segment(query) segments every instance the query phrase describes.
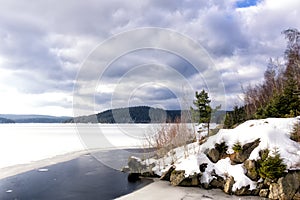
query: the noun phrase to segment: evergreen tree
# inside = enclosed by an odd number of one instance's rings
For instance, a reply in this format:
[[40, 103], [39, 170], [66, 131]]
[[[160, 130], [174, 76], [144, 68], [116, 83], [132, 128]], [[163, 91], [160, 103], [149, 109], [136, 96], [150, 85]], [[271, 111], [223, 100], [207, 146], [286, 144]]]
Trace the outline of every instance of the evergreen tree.
[[287, 63], [286, 69], [284, 75], [284, 89], [282, 97], [281, 96], [282, 105], [285, 109], [285, 113], [283, 113], [287, 116], [294, 116], [294, 117], [300, 114], [300, 100], [298, 96], [299, 91], [300, 87], [300, 32], [296, 29], [288, 29], [283, 32], [283, 33], [288, 41], [287, 45], [287, 49], [285, 52]]
[[245, 107], [240, 107], [236, 105], [235, 105], [233, 109], [233, 111], [230, 111], [226, 113], [226, 117], [224, 123], [224, 128], [231, 128], [245, 121], [246, 121], [246, 116]]
[[268, 155], [261, 156], [261, 158], [262, 159], [258, 160], [258, 172], [261, 178], [268, 178], [274, 180], [284, 176], [286, 170], [286, 166], [283, 161], [283, 160], [280, 156], [278, 149], [275, 149], [273, 157], [267, 154]]
[[196, 109], [192, 108], [191, 109], [193, 116], [194, 121], [198, 123], [207, 123], [208, 133], [209, 135], [210, 122], [212, 111], [212, 109], [210, 105], [211, 100], [210, 100], [207, 92], [203, 89], [200, 93], [197, 91], [196, 90], [195, 96], [196, 100], [193, 101], [194, 106], [195, 104]]
[[[283, 117], [294, 117], [300, 115], [300, 42], [300, 32], [296, 29], [288, 29], [282, 32], [287, 40], [287, 47], [285, 51], [285, 64], [276, 63], [271, 60], [271, 61], [264, 75], [264, 82], [253, 87], [249, 86], [245, 92], [245, 104], [246, 112], [249, 118]], [[229, 119], [228, 122], [232, 123]]]

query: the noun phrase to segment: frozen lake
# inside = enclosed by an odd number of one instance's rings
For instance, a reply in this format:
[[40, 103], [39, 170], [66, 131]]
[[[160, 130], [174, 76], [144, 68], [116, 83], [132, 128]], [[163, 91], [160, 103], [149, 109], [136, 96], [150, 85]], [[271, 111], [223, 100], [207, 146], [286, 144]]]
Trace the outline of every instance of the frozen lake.
[[0, 168], [27, 163], [72, 152], [81, 151], [87, 149], [106, 149], [129, 148], [135, 147], [137, 148], [146, 147], [145, 135], [153, 134], [155, 129], [160, 125], [148, 124], [0, 124]]

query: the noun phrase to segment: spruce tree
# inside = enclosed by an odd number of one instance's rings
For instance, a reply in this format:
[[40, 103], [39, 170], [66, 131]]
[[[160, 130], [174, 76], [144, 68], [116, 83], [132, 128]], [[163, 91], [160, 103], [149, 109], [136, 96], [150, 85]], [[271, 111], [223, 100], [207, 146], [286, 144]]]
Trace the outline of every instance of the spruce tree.
[[212, 109], [210, 105], [211, 100], [210, 100], [207, 92], [203, 89], [200, 93], [197, 91], [196, 90], [195, 96], [196, 100], [192, 101], [196, 108], [197, 109], [191, 108], [193, 115], [194, 121], [198, 123], [207, 123], [208, 133], [209, 136], [210, 121], [212, 112]]

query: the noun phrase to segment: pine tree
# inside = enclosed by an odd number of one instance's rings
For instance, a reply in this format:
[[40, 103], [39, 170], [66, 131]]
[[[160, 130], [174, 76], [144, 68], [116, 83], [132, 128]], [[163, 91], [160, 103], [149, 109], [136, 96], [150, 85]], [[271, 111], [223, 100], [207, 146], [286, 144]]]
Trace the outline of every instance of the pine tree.
[[300, 32], [296, 29], [288, 29], [283, 32], [283, 33], [288, 41], [287, 46], [287, 50], [285, 51], [285, 55], [287, 62], [286, 71], [285, 69], [284, 78], [284, 89], [283, 94], [281, 98], [282, 102], [282, 105], [285, 109], [285, 115], [288, 116], [294, 116], [294, 117], [300, 114], [300, 100], [298, 94], [300, 87]]
[[246, 120], [246, 116], [245, 107], [240, 107], [236, 105], [235, 105], [233, 109], [233, 111], [230, 111], [226, 113], [226, 117], [224, 123], [224, 128], [231, 128], [245, 121]]
[[211, 100], [210, 100], [207, 92], [203, 89], [200, 93], [197, 91], [196, 90], [195, 96], [196, 100], [193, 101], [194, 106], [195, 104], [196, 109], [191, 108], [193, 115], [194, 121], [198, 123], [207, 123], [208, 133], [209, 136], [209, 129], [212, 111], [212, 109], [210, 105]]
[[[261, 178], [268, 178], [274, 180], [283, 176], [284, 176], [286, 170], [286, 166], [283, 161], [283, 160], [280, 156], [278, 149], [275, 149], [273, 155], [273, 156], [266, 154], [268, 155], [261, 156], [261, 158], [258, 162], [258, 172]], [[269, 152], [268, 150], [267, 153]]]

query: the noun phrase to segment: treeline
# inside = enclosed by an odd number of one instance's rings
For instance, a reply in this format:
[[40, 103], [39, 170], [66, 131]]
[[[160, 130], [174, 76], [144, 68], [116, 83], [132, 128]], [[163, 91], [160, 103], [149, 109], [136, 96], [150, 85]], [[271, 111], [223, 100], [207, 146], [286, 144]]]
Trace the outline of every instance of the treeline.
[[[70, 119], [65, 121], [65, 123], [107, 123], [111, 124], [118, 123], [176, 123], [180, 122], [185, 123], [192, 123], [192, 115], [190, 110], [166, 110], [158, 108], [155, 108], [147, 106], [134, 106], [136, 107], [119, 108], [106, 110], [97, 114], [85, 116], [81, 116]], [[223, 119], [224, 113], [226, 111], [217, 111], [211, 121], [215, 123], [221, 123]]]
[[[94, 115], [76, 117], [66, 121], [66, 123], [110, 123], [108, 124], [120, 123], [174, 123], [182, 120], [182, 116], [189, 116], [189, 111], [173, 110], [164, 110], [159, 108], [155, 108], [146, 106], [137, 106], [135, 107], [119, 108], [107, 110]], [[187, 117], [187, 121], [184, 122], [190, 122], [189, 118]]]
[[3, 123], [14, 123], [16, 122], [10, 119], [0, 117], [0, 124]]
[[288, 29], [282, 32], [287, 40], [287, 47], [284, 53], [285, 57], [284, 62], [277, 60], [271, 59], [264, 74], [264, 79], [262, 83], [254, 86], [249, 85], [248, 87], [244, 88], [244, 106], [239, 107], [235, 106], [233, 111], [226, 114], [225, 127], [231, 127], [244, 121], [250, 119], [256, 119], [270, 117], [295, 117], [300, 115], [300, 42], [300, 32], [296, 29]]
[[168, 122], [173, 123], [177, 120], [181, 118], [181, 111], [179, 110], [165, 110], [157, 108], [154, 108], [146, 106], [136, 106], [138, 107], [121, 108], [109, 110], [97, 114], [97, 119], [99, 123], [163, 123]]

